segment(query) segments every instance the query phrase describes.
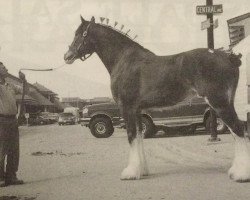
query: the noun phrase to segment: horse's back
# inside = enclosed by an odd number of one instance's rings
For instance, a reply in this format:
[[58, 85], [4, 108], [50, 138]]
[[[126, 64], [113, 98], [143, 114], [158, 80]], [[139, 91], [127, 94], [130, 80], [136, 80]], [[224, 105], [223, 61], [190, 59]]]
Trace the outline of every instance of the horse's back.
[[199, 90], [201, 96], [205, 96], [205, 91], [217, 87], [225, 86], [237, 85], [239, 69], [231, 62], [229, 55], [224, 52], [217, 50], [211, 51], [205, 48], [200, 48], [177, 54], [168, 56], [159, 56], [147, 51], [134, 50], [134, 49], [124, 52], [123, 59], [118, 64], [111, 77], [111, 85], [113, 94], [129, 102], [136, 101], [143, 102], [143, 104], [150, 106], [154, 104], [170, 105], [174, 102], [181, 101], [187, 94], [190, 90], [194, 89]]

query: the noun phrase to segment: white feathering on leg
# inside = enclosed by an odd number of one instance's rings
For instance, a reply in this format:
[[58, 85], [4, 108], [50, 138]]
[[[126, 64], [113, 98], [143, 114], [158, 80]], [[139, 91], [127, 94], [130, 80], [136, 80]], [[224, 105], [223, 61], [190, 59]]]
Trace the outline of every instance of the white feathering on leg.
[[141, 134], [138, 136], [139, 152], [141, 164], [141, 175], [146, 176], [150, 175], [149, 174], [148, 166], [147, 165], [145, 153], [144, 149], [143, 138], [143, 134]]
[[249, 181], [250, 179], [250, 143], [245, 138], [241, 138], [235, 135], [234, 134], [235, 140], [235, 155], [232, 166], [229, 170], [228, 173], [231, 179], [232, 178], [234, 180], [238, 182], [242, 182]]
[[129, 161], [128, 166], [125, 168], [121, 174], [121, 179], [123, 180], [127, 180], [140, 179], [141, 173], [141, 167], [139, 151], [139, 146], [137, 138], [136, 140], [135, 138], [130, 146], [129, 159]]

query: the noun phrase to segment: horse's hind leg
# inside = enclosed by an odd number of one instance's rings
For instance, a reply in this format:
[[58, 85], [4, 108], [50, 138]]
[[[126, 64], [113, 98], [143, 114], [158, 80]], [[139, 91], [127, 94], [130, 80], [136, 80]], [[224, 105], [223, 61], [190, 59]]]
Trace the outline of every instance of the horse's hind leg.
[[228, 127], [235, 139], [235, 155], [232, 166], [228, 171], [230, 178], [238, 182], [245, 182], [250, 180], [250, 148], [248, 140], [244, 136], [244, 125], [238, 118], [233, 105], [233, 102], [227, 101], [229, 100], [224, 97], [218, 97], [215, 96], [211, 97], [207, 97], [208, 103], [213, 107], [217, 114], [223, 121]]
[[126, 119], [127, 131], [128, 139], [130, 147], [129, 156], [128, 165], [123, 171], [121, 174], [121, 179], [123, 180], [127, 180], [140, 179], [140, 178], [142, 174], [142, 164], [140, 151], [140, 147], [141, 143], [140, 139], [136, 138], [136, 110], [131, 108], [124, 108], [124, 111], [126, 111], [122, 114], [126, 116], [123, 117]]

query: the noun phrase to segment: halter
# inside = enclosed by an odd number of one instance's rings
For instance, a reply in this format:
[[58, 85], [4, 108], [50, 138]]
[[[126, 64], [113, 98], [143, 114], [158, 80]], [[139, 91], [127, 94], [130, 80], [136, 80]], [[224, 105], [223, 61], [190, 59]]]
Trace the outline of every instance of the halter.
[[91, 22], [90, 22], [87, 27], [85, 31], [83, 33], [81, 37], [81, 41], [82, 41], [78, 46], [77, 48], [72, 47], [70, 44], [69, 49], [69, 50], [73, 52], [75, 56], [73, 57], [79, 56], [79, 58], [83, 61], [84, 61], [92, 55], [94, 53], [89, 54], [86, 58], [85, 56], [86, 54], [82, 56], [80, 55], [79, 54], [79, 50], [82, 46], [86, 44], [86, 43], [85, 39], [88, 34], [88, 31], [91, 24]]

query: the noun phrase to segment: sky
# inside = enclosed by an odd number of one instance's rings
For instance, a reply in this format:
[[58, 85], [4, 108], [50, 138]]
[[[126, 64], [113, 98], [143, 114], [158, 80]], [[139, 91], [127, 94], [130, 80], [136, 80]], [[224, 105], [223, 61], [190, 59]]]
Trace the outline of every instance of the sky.
[[[100, 17], [109, 18], [109, 24], [113, 25], [116, 20], [120, 24], [116, 25], [119, 29], [124, 24], [124, 31], [130, 30], [131, 37], [138, 35], [137, 42], [146, 48], [158, 55], [169, 55], [196, 48], [203, 47], [207, 47], [207, 35], [206, 30], [201, 30], [201, 22], [206, 20], [206, 15], [196, 15], [196, 5], [205, 5], [205, 0], [131, 0], [21, 0], [0, 0], [0, 23], [1, 27], [0, 32], [0, 59], [13, 75], [17, 75], [20, 68], [55, 68], [64, 64], [63, 55], [67, 50], [73, 39], [75, 31], [80, 23], [80, 14], [88, 21], [93, 15], [98, 23]], [[34, 72], [24, 71], [29, 82], [33, 83], [37, 82], [54, 91], [60, 97], [72, 97], [89, 98], [106, 96], [111, 97], [110, 84], [110, 77], [105, 67], [96, 54], [93, 54], [89, 59], [84, 62], [77, 60], [71, 65], [66, 65], [52, 72]], [[214, 15], [214, 19], [219, 19], [219, 27], [214, 30], [215, 48], [226, 47], [229, 45], [229, 40], [227, 24], [228, 19], [250, 12], [250, 0], [214, 0], [213, 4], [223, 4], [223, 13]]]

